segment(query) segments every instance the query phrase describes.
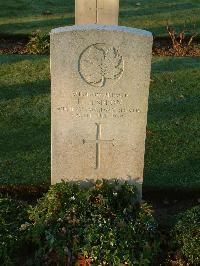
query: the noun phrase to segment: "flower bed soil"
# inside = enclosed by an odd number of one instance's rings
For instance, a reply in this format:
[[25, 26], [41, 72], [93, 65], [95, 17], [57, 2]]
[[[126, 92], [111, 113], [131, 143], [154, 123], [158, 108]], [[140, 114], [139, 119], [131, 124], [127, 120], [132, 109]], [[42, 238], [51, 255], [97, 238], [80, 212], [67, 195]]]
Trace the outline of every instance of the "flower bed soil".
[[[196, 44], [195, 42], [194, 45], [187, 48], [187, 47], [177, 50], [173, 49], [170, 38], [165, 37], [167, 38], [154, 38], [153, 51], [153, 56], [200, 56], [200, 40], [196, 40]], [[17, 37], [17, 38], [8, 36], [10, 37], [0, 37], [0, 54], [28, 54], [28, 52], [26, 46], [28, 42], [28, 37]]]

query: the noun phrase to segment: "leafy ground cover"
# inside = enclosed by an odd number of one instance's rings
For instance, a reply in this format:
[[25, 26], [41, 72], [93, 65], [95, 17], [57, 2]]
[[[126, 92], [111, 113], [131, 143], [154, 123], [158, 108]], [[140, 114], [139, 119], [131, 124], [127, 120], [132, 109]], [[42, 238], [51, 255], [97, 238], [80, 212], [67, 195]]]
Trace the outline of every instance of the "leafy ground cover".
[[[30, 212], [29, 223], [25, 227], [28, 242], [34, 244], [36, 251], [32, 265], [38, 265], [38, 262], [48, 265], [87, 265], [137, 265], [149, 265], [159, 250], [159, 246], [157, 223], [153, 217], [151, 207], [146, 204], [138, 204], [137, 199], [137, 191], [135, 187], [125, 183], [120, 185], [116, 182], [109, 183], [106, 181], [96, 181], [98, 182], [83, 189], [78, 184], [60, 183], [52, 187], [48, 192]], [[77, 263], [73, 263], [78, 259]]]
[[[146, 203], [139, 204], [136, 199], [138, 194], [136, 188], [125, 183], [120, 186], [116, 181], [110, 182], [102, 182], [98, 181], [83, 188], [76, 184], [62, 182], [52, 187], [37, 203], [29, 198], [28, 202], [0, 195], [0, 260], [2, 266], [17, 265], [102, 265], [133, 265], [151, 265], [180, 266], [199, 265], [200, 261], [199, 251], [200, 231], [200, 206], [190, 205], [184, 206], [186, 212], [179, 208], [168, 220], [167, 226], [163, 232], [163, 223], [154, 212], [152, 207]], [[122, 263], [129, 262], [129, 264]]]
[[[0, 34], [7, 34], [11, 35], [22, 34], [30, 34], [35, 30], [39, 29], [45, 32], [49, 32], [53, 28], [61, 26], [74, 24], [74, 0], [64, 1], [66, 0], [46, 0], [42, 1], [38, 0], [22, 0], [18, 1], [10, 0], [1, 0], [0, 7]], [[166, 30], [167, 21], [179, 29], [183, 29], [185, 22], [190, 29], [196, 23], [196, 30], [200, 31], [200, 19], [199, 15], [200, 9], [200, 0], [170, 0], [166, 1], [158, 0], [120, 0], [120, 15], [119, 19], [120, 25], [142, 28], [152, 31], [156, 35], [166, 35]]]
[[[198, 160], [200, 136], [199, 131], [199, 120], [200, 62], [198, 58], [153, 58], [152, 79], [150, 93], [148, 120], [148, 129], [146, 145], [144, 180], [144, 188], [156, 188], [171, 189], [175, 188], [195, 190], [200, 188], [200, 166]], [[1, 55], [0, 60], [2, 66], [0, 70], [0, 153], [0, 184], [21, 184], [38, 185], [50, 183], [50, 87], [49, 56], [7, 55]]]
[[[33, 207], [24, 205], [19, 201], [0, 198], [0, 235], [2, 234], [0, 241], [0, 247], [2, 246], [4, 252], [0, 252], [1, 265], [69, 265], [117, 265], [149, 265], [157, 254], [160, 249], [160, 245], [157, 222], [153, 216], [153, 212], [151, 207], [145, 203], [139, 204], [137, 200], [138, 191], [135, 187], [126, 183], [120, 184], [117, 182], [98, 181], [94, 184], [88, 183], [86, 187], [82, 187], [78, 184], [72, 184], [63, 182], [51, 187], [47, 194]], [[15, 247], [18, 249], [17, 257]], [[11, 216], [13, 219], [11, 223]]]
[[199, 265], [200, 263], [200, 205], [198, 205], [188, 210], [184, 213], [182, 213], [177, 216], [175, 225], [171, 233], [173, 241], [173, 243], [178, 250], [179, 248], [181, 252], [189, 262], [193, 265]]
[[28, 204], [25, 202], [8, 198], [3, 197], [2, 198], [0, 194], [0, 257], [1, 265], [5, 266], [18, 265], [13, 263], [19, 255], [19, 251], [23, 245], [22, 235], [24, 233], [20, 231], [21, 224], [23, 224], [28, 218]]

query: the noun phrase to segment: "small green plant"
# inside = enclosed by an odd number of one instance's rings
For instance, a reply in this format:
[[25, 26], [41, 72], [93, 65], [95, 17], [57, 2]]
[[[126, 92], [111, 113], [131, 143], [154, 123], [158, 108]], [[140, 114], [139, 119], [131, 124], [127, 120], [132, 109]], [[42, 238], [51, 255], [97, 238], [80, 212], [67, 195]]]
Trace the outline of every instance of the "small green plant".
[[14, 200], [7, 198], [0, 198], [0, 259], [1, 265], [5, 265], [6, 266], [11, 265], [15, 265], [14, 261], [13, 260], [13, 256], [16, 256], [19, 250], [22, 245], [23, 239], [22, 233], [20, 229], [21, 224], [22, 224], [28, 219], [27, 204], [21, 201]]
[[187, 260], [194, 265], [200, 265], [200, 206], [196, 206], [182, 214], [177, 217], [177, 221], [172, 232], [172, 236], [173, 242], [176, 248], [180, 249], [180, 250]]
[[47, 34], [45, 34], [40, 31], [36, 31], [31, 37], [30, 40], [26, 46], [27, 52], [31, 54], [48, 54], [50, 49], [50, 44], [49, 35]]
[[81, 187], [77, 185], [64, 182], [51, 187], [49, 191], [30, 212], [30, 217], [29, 225], [26, 224], [24, 231], [27, 233], [27, 241], [32, 243], [35, 248], [35, 255], [32, 261], [33, 265], [59, 265], [89, 265], [111, 265], [115, 266], [124, 265], [149, 265], [153, 257], [159, 249], [159, 243], [156, 238], [157, 232], [157, 225], [153, 217], [151, 208], [146, 204], [140, 205], [137, 201], [137, 191], [135, 187], [126, 183], [120, 184], [116, 181], [111, 182], [99, 181], [98, 182], [86, 188]]

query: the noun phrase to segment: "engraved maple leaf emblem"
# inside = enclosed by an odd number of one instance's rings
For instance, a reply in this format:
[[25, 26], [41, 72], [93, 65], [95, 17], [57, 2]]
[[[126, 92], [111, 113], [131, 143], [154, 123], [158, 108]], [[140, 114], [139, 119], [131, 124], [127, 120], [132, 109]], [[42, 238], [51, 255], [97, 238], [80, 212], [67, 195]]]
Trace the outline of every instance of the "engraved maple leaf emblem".
[[85, 81], [91, 85], [95, 86], [102, 87], [110, 80], [110, 81], [118, 79], [122, 76], [124, 68], [123, 59], [121, 55], [119, 53], [115, 48], [105, 44], [96, 44], [87, 48], [82, 54], [79, 61], [79, 72], [81, 76]]

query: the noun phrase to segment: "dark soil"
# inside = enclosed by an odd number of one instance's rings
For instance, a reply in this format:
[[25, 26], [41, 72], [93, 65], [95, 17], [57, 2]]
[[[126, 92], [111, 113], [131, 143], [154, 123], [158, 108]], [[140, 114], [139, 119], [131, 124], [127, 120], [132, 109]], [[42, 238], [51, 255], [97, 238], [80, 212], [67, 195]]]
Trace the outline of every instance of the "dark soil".
[[22, 38], [4, 37], [0, 37], [0, 54], [27, 54], [26, 44], [28, 43], [28, 38]]
[[189, 46], [186, 43], [185, 45], [174, 48], [173, 49], [172, 42], [170, 39], [171, 38], [154, 38], [153, 51], [153, 55], [156, 56], [200, 56], [200, 40], [198, 39]]
[[155, 212], [155, 215], [161, 227], [161, 229], [165, 230], [169, 228], [173, 219], [172, 218], [176, 215], [180, 213], [185, 212], [186, 210], [198, 205], [199, 203], [200, 205], [200, 199], [196, 198], [192, 198], [194, 199], [176, 200], [158, 200], [160, 199], [149, 200], [148, 203], [150, 203], [152, 205]]
[[[178, 47], [177, 49], [173, 49], [171, 39], [167, 37], [164, 38], [154, 38], [153, 51], [153, 56], [200, 56], [200, 40], [198, 40], [190, 46], [189, 47], [186, 45], [182, 47]], [[7, 36], [1, 37], [0, 35], [0, 54], [28, 54], [28, 52], [26, 48], [27, 42], [28, 44], [29, 38], [27, 37], [19, 37]]]
[[171, 240], [170, 231], [176, 216], [176, 215], [189, 209], [199, 204], [200, 203], [200, 199], [196, 198], [180, 199], [181, 200], [170, 199], [160, 200], [160, 198], [155, 199], [146, 201], [153, 206], [154, 215], [159, 225], [160, 238], [161, 242], [161, 251], [158, 255], [154, 260], [152, 266], [192, 266], [191, 264], [187, 263], [185, 259], [182, 255], [179, 250], [174, 249], [171, 245]]
[[178, 50], [176, 50], [172, 48], [168, 47], [164, 47], [160, 48], [154, 47], [153, 50], [153, 56], [182, 56], [182, 57], [186, 56], [190, 57], [191, 56], [200, 56], [200, 47], [193, 47], [185, 48]]
[[196, 197], [192, 198], [188, 198], [182, 199], [184, 198], [176, 199], [168, 197], [164, 199], [159, 197], [150, 199], [145, 200], [153, 206], [154, 215], [159, 225], [160, 238], [161, 242], [161, 250], [160, 254], [156, 257], [152, 266], [157, 266], [161, 265], [166, 266], [193, 266], [186, 262], [185, 258], [181, 255], [180, 251], [172, 248], [171, 244], [171, 240], [170, 231], [175, 221], [176, 217], [179, 213], [185, 212], [186, 210], [191, 208], [200, 204], [200, 198]]

